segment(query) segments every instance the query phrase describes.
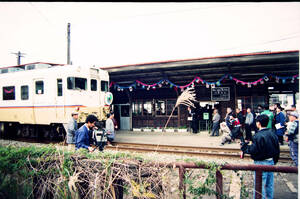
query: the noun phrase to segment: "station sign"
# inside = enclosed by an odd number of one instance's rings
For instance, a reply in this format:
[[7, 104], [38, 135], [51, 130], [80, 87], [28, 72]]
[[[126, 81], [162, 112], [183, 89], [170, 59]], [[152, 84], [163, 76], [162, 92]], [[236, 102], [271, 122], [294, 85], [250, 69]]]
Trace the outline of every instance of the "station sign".
[[230, 87], [214, 87], [216, 88], [211, 88], [211, 101], [229, 101], [230, 99]]

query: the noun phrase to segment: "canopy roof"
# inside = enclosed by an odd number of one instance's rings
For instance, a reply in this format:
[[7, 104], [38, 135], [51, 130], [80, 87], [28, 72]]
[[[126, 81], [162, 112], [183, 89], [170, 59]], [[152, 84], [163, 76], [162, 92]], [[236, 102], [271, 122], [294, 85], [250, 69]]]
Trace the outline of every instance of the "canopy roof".
[[157, 62], [118, 66], [109, 67], [101, 69], [108, 70], [111, 81], [123, 86], [127, 86], [137, 80], [150, 84], [155, 83], [163, 79], [167, 79], [178, 85], [183, 85], [189, 83], [197, 76], [206, 81], [210, 81], [214, 82], [219, 80], [224, 75], [228, 74], [242, 81], [248, 82], [255, 81], [267, 74], [283, 77], [297, 75], [299, 74], [299, 50], [295, 50], [291, 51], [269, 52], [263, 52], [244, 54], [200, 58], [181, 60], [173, 60]]

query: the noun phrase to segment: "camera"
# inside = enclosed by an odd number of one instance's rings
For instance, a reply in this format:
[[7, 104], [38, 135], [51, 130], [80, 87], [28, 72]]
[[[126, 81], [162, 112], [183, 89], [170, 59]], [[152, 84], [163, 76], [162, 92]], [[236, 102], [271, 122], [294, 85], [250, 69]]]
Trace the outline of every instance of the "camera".
[[105, 129], [94, 129], [93, 132], [92, 136], [95, 147], [96, 145], [99, 149], [99, 151], [103, 151], [103, 150], [105, 146], [106, 144], [107, 146], [107, 134]]

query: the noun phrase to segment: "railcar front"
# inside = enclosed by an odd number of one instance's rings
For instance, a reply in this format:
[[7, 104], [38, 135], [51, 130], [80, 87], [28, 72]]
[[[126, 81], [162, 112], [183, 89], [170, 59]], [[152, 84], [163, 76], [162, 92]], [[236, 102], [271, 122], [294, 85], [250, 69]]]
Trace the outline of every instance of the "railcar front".
[[19, 71], [14, 73], [0, 74], [0, 95], [3, 99], [0, 99], [0, 130], [1, 136], [7, 135], [9, 136], [32, 137], [47, 137], [51, 139], [58, 137], [64, 137], [66, 130], [67, 124], [71, 118], [71, 113], [75, 111], [79, 112], [79, 123], [84, 124], [87, 114], [95, 114], [102, 123], [106, 120], [106, 115], [109, 111], [113, 98], [112, 94], [108, 91], [109, 79], [108, 72], [92, 67], [85, 67], [69, 65], [63, 66], [59, 66], [33, 70], [23, 71]]

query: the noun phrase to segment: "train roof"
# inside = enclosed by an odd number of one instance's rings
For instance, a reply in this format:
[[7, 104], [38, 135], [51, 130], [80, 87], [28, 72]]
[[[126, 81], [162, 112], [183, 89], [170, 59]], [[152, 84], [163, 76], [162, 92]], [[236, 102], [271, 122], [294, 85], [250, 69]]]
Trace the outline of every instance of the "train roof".
[[39, 73], [39, 71], [45, 72], [44, 70], [61, 72], [66, 73], [70, 72], [71, 67], [73, 70], [77, 70], [81, 72], [86, 71], [93, 68], [98, 70], [99, 74], [103, 75], [107, 74], [108, 76], [108, 72], [98, 67], [94, 66], [89, 66], [91, 67], [86, 66], [76, 65], [58, 64], [42, 62], [33, 62], [35, 63], [31, 63], [20, 65], [12, 66], [0, 68], [0, 76], [6, 76], [7, 74], [11, 74], [15, 75], [26, 72], [27, 74], [34, 71], [35, 73]]
[[26, 65], [41, 64], [47, 64], [51, 66], [63, 66], [67, 64], [58, 64], [54, 63], [42, 62], [32, 62], [34, 63], [29, 63], [20, 65], [8, 66], [4, 67], [0, 67], [0, 69], [16, 68], [25, 68]]

